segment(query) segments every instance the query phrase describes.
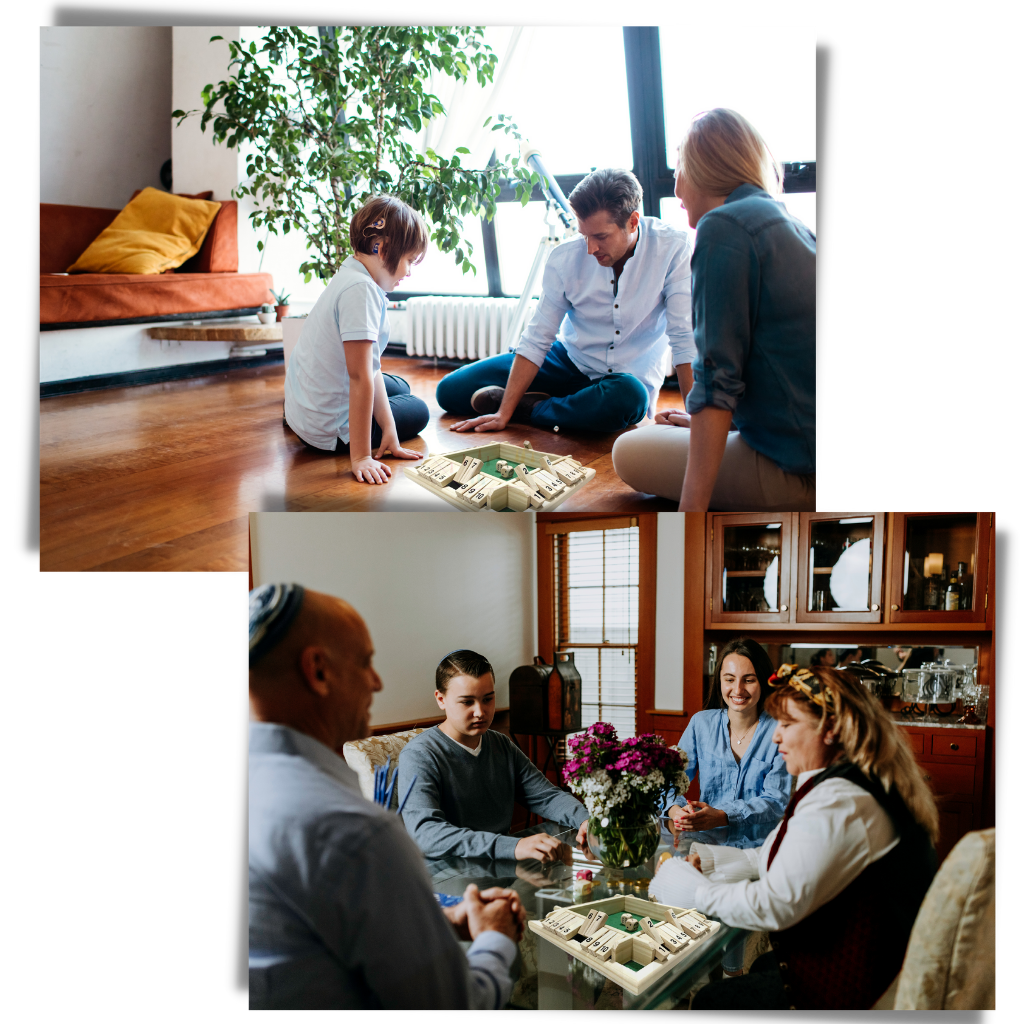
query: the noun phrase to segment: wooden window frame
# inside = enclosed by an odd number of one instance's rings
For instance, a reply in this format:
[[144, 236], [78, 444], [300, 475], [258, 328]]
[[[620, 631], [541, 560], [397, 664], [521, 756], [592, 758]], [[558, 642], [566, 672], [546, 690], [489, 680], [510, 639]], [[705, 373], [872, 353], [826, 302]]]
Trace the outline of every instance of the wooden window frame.
[[658, 513], [641, 513], [633, 516], [619, 517], [597, 514], [536, 513], [537, 541], [538, 648], [540, 656], [549, 664], [554, 664], [555, 648], [555, 623], [553, 534], [564, 531], [557, 527], [580, 524], [578, 528], [598, 530], [617, 527], [600, 525], [595, 521], [635, 520], [639, 530], [638, 628], [636, 649], [636, 732], [644, 731], [646, 709], [653, 707], [654, 697], [656, 650], [657, 542]]

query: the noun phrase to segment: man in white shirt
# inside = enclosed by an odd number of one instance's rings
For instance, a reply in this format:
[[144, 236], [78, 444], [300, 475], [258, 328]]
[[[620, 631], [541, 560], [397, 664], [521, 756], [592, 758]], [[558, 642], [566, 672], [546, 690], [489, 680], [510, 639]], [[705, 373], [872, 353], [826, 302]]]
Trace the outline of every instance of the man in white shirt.
[[691, 320], [689, 236], [656, 218], [641, 216], [642, 188], [633, 174], [627, 170], [605, 169], [590, 173], [568, 196], [581, 233], [552, 250], [544, 272], [541, 300], [515, 351], [469, 364], [444, 377], [437, 386], [437, 401], [447, 412], [470, 417], [453, 425], [455, 431], [497, 431], [512, 421], [544, 428], [570, 428], [607, 432], [623, 429], [652, 414], [664, 376], [664, 359], [669, 348], [684, 397], [692, 385], [691, 361], [696, 355]]

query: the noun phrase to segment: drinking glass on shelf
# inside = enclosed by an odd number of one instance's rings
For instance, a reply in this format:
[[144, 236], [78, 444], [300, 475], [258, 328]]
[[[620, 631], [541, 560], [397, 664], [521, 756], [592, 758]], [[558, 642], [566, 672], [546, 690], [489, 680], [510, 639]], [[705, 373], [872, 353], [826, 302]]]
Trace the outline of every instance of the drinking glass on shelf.
[[981, 684], [978, 688], [978, 700], [975, 712], [978, 719], [981, 723], [987, 722], [987, 717], [989, 698], [989, 687]]
[[825, 590], [820, 588], [814, 591], [814, 601], [813, 610], [819, 612], [825, 611]]

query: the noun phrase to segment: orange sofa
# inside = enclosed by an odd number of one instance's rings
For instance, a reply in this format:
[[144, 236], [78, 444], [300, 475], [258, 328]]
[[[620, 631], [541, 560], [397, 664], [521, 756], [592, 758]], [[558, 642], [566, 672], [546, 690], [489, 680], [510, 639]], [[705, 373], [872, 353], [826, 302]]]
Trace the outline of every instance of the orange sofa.
[[238, 274], [237, 203], [233, 200], [223, 201], [199, 252], [178, 269], [161, 274], [64, 274], [68, 268], [120, 211], [116, 210], [40, 203], [40, 324], [42, 331], [130, 323], [254, 314], [263, 302], [271, 302], [272, 275], [265, 273]]

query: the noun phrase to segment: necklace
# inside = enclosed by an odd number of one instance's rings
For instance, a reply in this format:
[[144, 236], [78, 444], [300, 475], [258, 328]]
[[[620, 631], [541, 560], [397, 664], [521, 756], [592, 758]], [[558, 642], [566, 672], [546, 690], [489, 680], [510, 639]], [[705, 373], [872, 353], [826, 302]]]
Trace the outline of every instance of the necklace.
[[757, 726], [758, 722], [756, 719], [755, 721], [746, 731], [742, 736], [733, 740], [734, 745], [738, 747], [745, 743], [750, 737]]

